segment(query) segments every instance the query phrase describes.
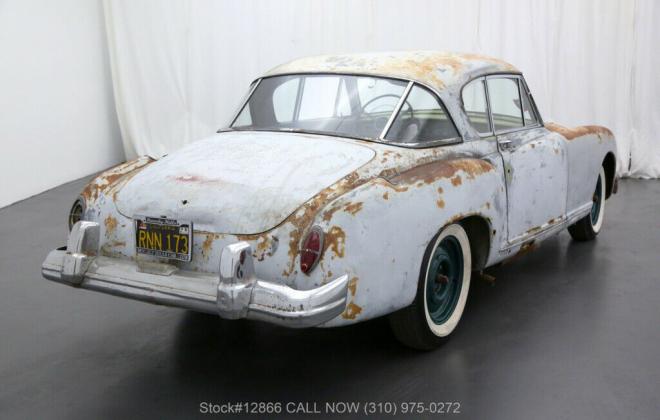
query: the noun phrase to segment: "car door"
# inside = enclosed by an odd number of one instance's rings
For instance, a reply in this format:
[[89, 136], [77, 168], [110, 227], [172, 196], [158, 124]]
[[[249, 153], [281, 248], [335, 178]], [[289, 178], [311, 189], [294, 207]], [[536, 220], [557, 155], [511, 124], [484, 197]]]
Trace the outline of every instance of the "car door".
[[504, 161], [507, 195], [508, 245], [513, 246], [562, 221], [566, 211], [567, 171], [567, 160], [566, 145], [556, 136], [552, 136], [542, 125], [530, 94], [521, 76], [504, 74], [486, 77], [491, 123], [494, 128], [500, 152]]

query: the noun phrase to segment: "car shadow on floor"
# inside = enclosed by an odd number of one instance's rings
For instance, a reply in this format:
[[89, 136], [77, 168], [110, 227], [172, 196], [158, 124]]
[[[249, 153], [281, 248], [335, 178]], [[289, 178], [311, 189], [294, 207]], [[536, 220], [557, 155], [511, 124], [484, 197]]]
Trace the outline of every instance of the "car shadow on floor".
[[[125, 402], [123, 406], [107, 405], [107, 410], [115, 416], [133, 413], [129, 408], [138, 405], [149, 414], [156, 414], [165, 408], [186, 416], [197, 413], [199, 402], [258, 401], [375, 401], [411, 399], [432, 400], [435, 395], [466, 401], [483, 391], [476, 371], [490, 365], [487, 349], [509, 349], [515, 353], [515, 346], [525, 349], [528, 345], [516, 333], [517, 329], [534, 330], [540, 314], [551, 311], [562, 296], [561, 288], [582, 280], [585, 272], [594, 272], [594, 244], [579, 244], [551, 238], [538, 250], [489, 271], [497, 278], [493, 284], [474, 275], [467, 307], [460, 325], [446, 344], [434, 352], [420, 352], [406, 348], [397, 342], [390, 331], [387, 318], [380, 318], [346, 327], [295, 330], [247, 320], [229, 321], [210, 315], [186, 312], [180, 318], [168, 350], [160, 360], [144, 365], [124, 380], [116, 398]], [[516, 360], [497, 360], [505, 368], [515, 366]], [[158, 405], [144, 403], [145, 399], [158, 401]]]

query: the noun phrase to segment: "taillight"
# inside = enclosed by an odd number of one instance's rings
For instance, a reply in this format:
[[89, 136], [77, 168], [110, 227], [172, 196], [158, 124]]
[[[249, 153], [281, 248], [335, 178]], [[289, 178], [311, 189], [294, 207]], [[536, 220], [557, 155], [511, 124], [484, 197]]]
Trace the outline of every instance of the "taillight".
[[300, 251], [300, 267], [302, 272], [306, 274], [310, 273], [317, 264], [322, 254], [324, 235], [323, 230], [317, 226], [313, 226], [303, 242]]

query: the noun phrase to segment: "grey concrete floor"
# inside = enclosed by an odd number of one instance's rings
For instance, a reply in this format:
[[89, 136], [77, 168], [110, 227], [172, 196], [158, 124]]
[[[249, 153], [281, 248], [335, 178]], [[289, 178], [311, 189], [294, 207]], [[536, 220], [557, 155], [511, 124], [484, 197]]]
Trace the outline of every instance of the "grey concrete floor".
[[604, 418], [660, 419], [660, 181], [622, 181], [619, 195], [608, 201], [604, 230], [594, 243], [573, 243], [566, 232], [543, 243], [539, 250], [490, 271], [497, 282], [474, 281], [465, 315], [451, 341], [436, 352], [420, 353], [404, 349], [393, 340], [384, 319], [334, 330], [289, 330], [258, 323], [224, 321], [219, 318], [140, 303], [55, 284], [41, 279], [40, 264], [49, 250], [64, 243], [66, 211], [86, 180], [79, 180], [0, 210], [0, 418], [58, 418], [189, 417], [197, 415], [200, 402], [267, 401], [362, 401], [460, 401], [463, 418], [513, 419]]

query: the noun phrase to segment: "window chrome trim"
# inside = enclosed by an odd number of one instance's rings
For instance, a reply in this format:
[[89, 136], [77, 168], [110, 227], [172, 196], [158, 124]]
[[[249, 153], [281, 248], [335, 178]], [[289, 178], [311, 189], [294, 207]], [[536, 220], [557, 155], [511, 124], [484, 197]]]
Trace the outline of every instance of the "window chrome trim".
[[524, 88], [528, 98], [532, 111], [535, 115], [537, 124], [541, 126], [545, 126], [544, 125], [543, 121], [532, 94], [523, 76], [521, 74], [520, 81]]
[[510, 73], [496, 73], [494, 74], [490, 74], [485, 76], [486, 84], [486, 89], [488, 96], [489, 101], [490, 99], [488, 85], [488, 80], [492, 79], [505, 78], [513, 78], [518, 79], [518, 83], [517, 83], [519, 94], [520, 107], [523, 126], [510, 129], [502, 130], [496, 130], [496, 129], [492, 115], [493, 115], [492, 109], [490, 110], [491, 122], [492, 120], [493, 135], [498, 136], [525, 130], [529, 130], [543, 126], [537, 120], [537, 123], [533, 125], [524, 126], [524, 117], [521, 93], [520, 88], [520, 84], [519, 80], [522, 78], [522, 74]]
[[411, 81], [409, 81], [400, 98], [397, 104], [393, 110], [386, 124], [381, 132], [380, 136], [377, 139], [381, 141], [385, 141], [385, 138], [394, 121], [398, 115], [404, 103], [405, 103], [414, 83]]
[[[459, 91], [461, 108], [465, 116], [467, 122], [469, 126], [473, 128], [480, 138], [490, 137], [494, 136], [494, 125], [492, 120], [492, 116], [490, 110], [490, 100], [487, 86], [486, 81], [486, 76], [479, 76], [470, 80], [463, 85]], [[463, 97], [463, 89], [472, 83], [477, 81], [481, 83], [482, 88], [484, 92], [484, 96], [486, 101], [486, 112], [488, 116], [490, 131], [486, 132], [480, 132], [474, 127], [470, 121], [469, 117], [465, 108]]]
[[[435, 91], [422, 84], [416, 82], [410, 81], [400, 101], [378, 140], [378, 141], [383, 143], [412, 148], [420, 148], [433, 147], [443, 145], [462, 143], [464, 141], [463, 137], [450, 114], [449, 111], [440, 97]], [[443, 139], [430, 140], [419, 142], [404, 142], [389, 140], [385, 138], [389, 131], [391, 126], [398, 116], [404, 103], [407, 101], [410, 92], [415, 85], [427, 90], [436, 100], [452, 125], [458, 137], [454, 137]]]
[[[252, 85], [248, 93], [243, 100], [241, 105], [235, 113], [230, 123], [226, 128], [232, 127], [236, 121], [251, 98], [254, 92], [258, 86], [261, 82], [262, 78], [258, 78]], [[222, 128], [216, 131], [218, 132], [222, 131]]]

